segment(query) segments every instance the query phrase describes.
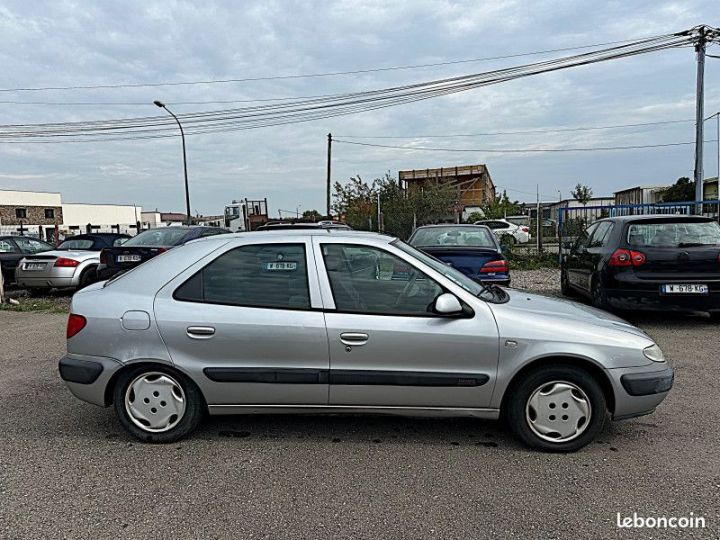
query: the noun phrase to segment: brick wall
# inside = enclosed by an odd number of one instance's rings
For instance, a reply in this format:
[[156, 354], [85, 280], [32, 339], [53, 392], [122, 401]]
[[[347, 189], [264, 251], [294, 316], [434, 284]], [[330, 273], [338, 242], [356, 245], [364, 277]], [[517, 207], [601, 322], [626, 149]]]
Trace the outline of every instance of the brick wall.
[[[56, 221], [61, 224], [63, 221], [62, 208], [58, 206], [52, 207], [28, 206], [0, 205], [0, 224], [5, 225], [20, 225], [21, 220], [25, 226], [32, 225], [53, 225]], [[20, 219], [16, 217], [16, 208], [24, 208], [28, 217]], [[55, 217], [52, 220], [45, 217], [45, 208], [53, 208]]]

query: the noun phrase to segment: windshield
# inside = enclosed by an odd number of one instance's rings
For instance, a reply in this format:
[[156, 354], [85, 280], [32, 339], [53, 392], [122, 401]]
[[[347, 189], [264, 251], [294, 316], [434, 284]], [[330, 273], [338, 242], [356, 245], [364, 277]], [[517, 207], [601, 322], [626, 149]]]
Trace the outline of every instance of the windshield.
[[91, 249], [94, 243], [93, 240], [87, 239], [73, 239], [71, 238], [64, 241], [58, 246], [57, 250], [86, 250]]
[[631, 223], [628, 229], [628, 243], [633, 247], [666, 247], [671, 248], [709, 245], [713, 246], [720, 245], [720, 227], [715, 221], [677, 221], [679, 222]]
[[495, 249], [496, 245], [491, 232], [486, 227], [460, 227], [445, 226], [441, 227], [430, 227], [417, 229], [410, 241], [411, 245], [428, 247], [435, 246], [462, 247], [486, 247]]
[[497, 303], [506, 302], [509, 297], [506, 292], [498, 287], [486, 287], [474, 281], [456, 269], [400, 240], [396, 240], [391, 244], [394, 246], [426, 264], [468, 292], [486, 301]]
[[141, 246], [164, 247], [177, 245], [187, 234], [188, 230], [183, 228], [169, 227], [164, 228], [150, 229], [139, 234], [123, 243], [123, 247], [132, 246]]

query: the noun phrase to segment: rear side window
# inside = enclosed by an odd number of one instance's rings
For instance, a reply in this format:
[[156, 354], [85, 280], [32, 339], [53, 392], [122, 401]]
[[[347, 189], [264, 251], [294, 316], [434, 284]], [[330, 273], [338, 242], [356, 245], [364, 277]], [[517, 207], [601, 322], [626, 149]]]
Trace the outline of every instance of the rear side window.
[[58, 249], [63, 250], [85, 250], [92, 249], [94, 244], [93, 240], [84, 238], [82, 239], [74, 239], [70, 238], [62, 242], [58, 247]]
[[305, 249], [305, 244], [259, 244], [240, 247], [227, 252], [215, 259], [176, 290], [174, 296], [175, 300], [252, 307], [299, 309], [310, 309], [310, 302]]
[[714, 246], [720, 245], [720, 227], [715, 221], [689, 221], [667, 222], [651, 223], [631, 223], [628, 228], [628, 243], [634, 247], [668, 247], [672, 248], [681, 247], [703, 246], [707, 245]]
[[591, 239], [590, 237], [589, 247], [602, 247], [606, 245], [613, 227], [612, 223], [608, 221], [604, 221], [599, 223], [592, 234]]

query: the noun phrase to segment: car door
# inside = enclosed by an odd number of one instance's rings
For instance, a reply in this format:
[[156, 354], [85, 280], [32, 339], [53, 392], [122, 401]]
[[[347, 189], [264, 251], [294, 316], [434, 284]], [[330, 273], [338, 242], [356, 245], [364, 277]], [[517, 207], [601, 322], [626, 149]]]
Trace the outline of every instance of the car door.
[[590, 238], [598, 224], [593, 222], [588, 228], [581, 232], [570, 251], [566, 257], [565, 263], [567, 271], [568, 281], [570, 284], [585, 291], [589, 290], [587, 286], [587, 274], [586, 270], [587, 264], [587, 251]]
[[442, 407], [481, 408], [489, 406], [497, 369], [498, 353], [498, 332], [490, 309], [481, 302], [471, 315], [458, 317], [439, 316], [429, 310], [438, 296], [448, 289], [417, 267], [417, 261], [398, 249], [386, 244], [382, 247], [354, 243], [346, 239], [315, 238], [315, 253], [323, 298], [330, 351], [330, 406], [396, 407]]
[[190, 372], [201, 387], [209, 405], [326, 405], [328, 398], [327, 374], [329, 367], [327, 337], [310, 240], [287, 237], [246, 244], [239, 240], [229, 243], [210, 261], [202, 261], [183, 272], [158, 292], [155, 302], [155, 314], [160, 332], [174, 363], [180, 368]]
[[603, 255], [605, 239], [612, 229], [612, 223], [608, 221], [599, 221], [590, 233], [586, 247], [579, 259], [578, 268], [578, 285], [590, 294], [593, 276]]

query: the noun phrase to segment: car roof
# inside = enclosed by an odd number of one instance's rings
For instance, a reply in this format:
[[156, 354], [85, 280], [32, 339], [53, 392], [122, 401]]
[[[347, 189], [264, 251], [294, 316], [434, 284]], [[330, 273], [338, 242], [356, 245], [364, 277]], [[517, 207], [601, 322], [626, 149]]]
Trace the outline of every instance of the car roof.
[[30, 239], [43, 242], [46, 243], [50, 243], [45, 240], [31, 236], [13, 235], [0, 235], [0, 239]]
[[596, 221], [606, 221], [626, 223], [627, 222], [654, 220], [661, 220], [665, 219], [669, 220], [678, 219], [704, 221], [715, 221], [715, 219], [710, 217], [679, 214], [647, 214], [643, 215], [632, 215], [608, 217], [599, 219]]
[[326, 237], [341, 238], [346, 237], [351, 240], [365, 239], [378, 241], [379, 240], [388, 243], [398, 239], [394, 236], [373, 232], [327, 227], [329, 228], [295, 229], [289, 229], [254, 231], [249, 231], [219, 235], [194, 240], [191, 242], [222, 241], [226, 241], [238, 238], [251, 240], [260, 238], [307, 237]]
[[417, 229], [428, 228], [454, 227], [460, 228], [469, 227], [473, 227], [475, 228], [480, 227], [487, 228], [487, 226], [480, 224], [457, 224], [450, 223], [446, 224], [439, 224], [425, 225], [417, 227]]

